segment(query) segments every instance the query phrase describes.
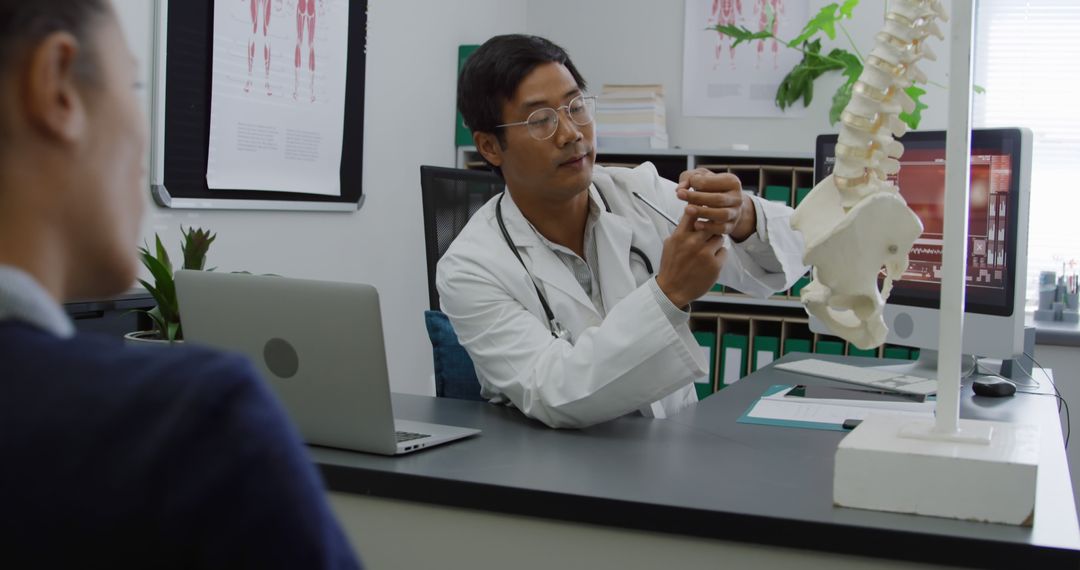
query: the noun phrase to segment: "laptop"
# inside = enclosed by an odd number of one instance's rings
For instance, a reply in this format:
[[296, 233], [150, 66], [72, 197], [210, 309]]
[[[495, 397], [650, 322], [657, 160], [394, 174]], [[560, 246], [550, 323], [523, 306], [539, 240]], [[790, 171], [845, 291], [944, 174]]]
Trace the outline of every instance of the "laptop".
[[394, 419], [393, 414], [378, 295], [371, 285], [294, 279], [282, 277], [181, 270], [175, 276], [178, 299], [182, 308], [184, 340], [245, 354], [250, 358], [274, 390], [306, 442], [310, 444], [387, 455], [403, 454], [474, 435], [480, 430]]

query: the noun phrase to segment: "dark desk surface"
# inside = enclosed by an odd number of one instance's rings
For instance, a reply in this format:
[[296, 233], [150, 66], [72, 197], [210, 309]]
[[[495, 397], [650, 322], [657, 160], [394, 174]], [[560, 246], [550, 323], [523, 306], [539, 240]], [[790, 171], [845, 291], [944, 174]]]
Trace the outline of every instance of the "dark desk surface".
[[840, 508], [832, 506], [833, 456], [844, 433], [735, 423], [769, 385], [825, 382], [768, 368], [758, 372], [666, 421], [630, 416], [584, 430], [553, 430], [522, 416], [517, 410], [484, 403], [395, 394], [395, 413], [400, 418], [473, 427], [484, 430], [478, 437], [395, 458], [321, 448], [311, 448], [331, 490], [438, 504], [728, 540], [933, 563], [977, 566], [1080, 567], [1080, 536], [1054, 398], [1021, 394], [1005, 399], [973, 398], [969, 385], [964, 387], [961, 417], [1041, 423], [1044, 441], [1034, 528], [1027, 528]]

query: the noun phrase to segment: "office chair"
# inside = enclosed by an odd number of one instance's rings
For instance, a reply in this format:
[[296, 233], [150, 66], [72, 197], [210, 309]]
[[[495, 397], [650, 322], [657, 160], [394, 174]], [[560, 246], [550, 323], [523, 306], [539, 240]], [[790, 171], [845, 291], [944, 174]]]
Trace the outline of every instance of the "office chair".
[[440, 310], [435, 274], [438, 261], [474, 213], [492, 197], [503, 191], [504, 184], [501, 178], [490, 171], [465, 170], [424, 165], [420, 167], [427, 264], [430, 310], [425, 311], [425, 322], [432, 345], [435, 371], [436, 396], [480, 400], [479, 385], [471, 359], [460, 344], [449, 320]]

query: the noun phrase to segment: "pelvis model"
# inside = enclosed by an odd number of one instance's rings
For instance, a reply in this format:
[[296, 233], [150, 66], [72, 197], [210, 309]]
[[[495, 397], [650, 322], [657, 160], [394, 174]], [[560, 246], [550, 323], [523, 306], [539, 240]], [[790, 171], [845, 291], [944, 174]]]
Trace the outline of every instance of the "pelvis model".
[[[833, 333], [864, 350], [884, 343], [888, 330], [881, 311], [895, 279], [899, 279], [908, 265], [908, 254], [915, 239], [922, 233], [922, 223], [886, 176], [897, 173], [904, 146], [893, 138], [905, 135], [907, 125], [897, 117], [901, 111], [911, 112], [916, 104], [903, 90], [913, 82], [926, 83], [926, 75], [914, 64], [921, 59], [936, 59], [925, 41], [931, 35], [944, 38], [935, 20], [949, 18], [939, 0], [895, 0], [890, 3], [884, 29], [876, 35], [876, 45], [866, 60], [863, 72], [853, 88], [853, 96], [842, 114], [834, 172], [819, 183], [800, 204], [791, 220], [792, 226], [803, 233], [806, 245], [803, 262], [813, 266], [812, 282], [803, 288], [801, 298], [807, 312], [823, 321]], [[879, 291], [878, 276], [884, 267], [885, 278]]]

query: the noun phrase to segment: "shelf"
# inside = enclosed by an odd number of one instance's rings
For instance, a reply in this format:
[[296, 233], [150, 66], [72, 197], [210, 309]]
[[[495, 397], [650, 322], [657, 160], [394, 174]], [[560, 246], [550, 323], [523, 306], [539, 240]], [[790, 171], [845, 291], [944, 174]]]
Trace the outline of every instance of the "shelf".
[[802, 302], [792, 299], [775, 298], [763, 299], [741, 295], [737, 295], [721, 293], [708, 293], [698, 299], [698, 302], [723, 303], [743, 305], [802, 309]]

